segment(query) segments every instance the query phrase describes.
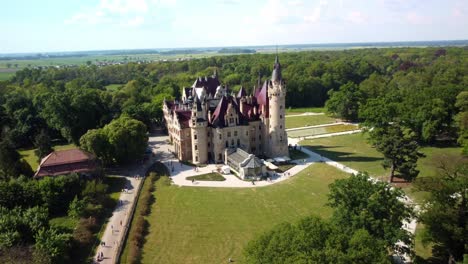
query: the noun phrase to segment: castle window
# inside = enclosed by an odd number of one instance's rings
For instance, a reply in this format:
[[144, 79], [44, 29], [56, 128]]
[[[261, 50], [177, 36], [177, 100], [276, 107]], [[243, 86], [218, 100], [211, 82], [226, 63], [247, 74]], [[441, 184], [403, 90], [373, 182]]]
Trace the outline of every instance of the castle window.
[[259, 140], [261, 140], [261, 135], [259, 135]]
[[281, 137], [280, 135], [280, 141], [284, 140], [283, 139], [282, 135]]
[[221, 141], [222, 138], [222, 134], [219, 134], [219, 138]]
[[234, 131], [234, 136], [237, 136], [237, 131]]
[[259, 130], [261, 130], [261, 126], [259, 124]]
[[231, 142], [231, 146], [234, 146], [234, 139], [232, 139]]
[[194, 146], [195, 150], [199, 149], [197, 147], [197, 145]]
[[248, 136], [248, 131], [246, 131], [246, 136]]
[[210, 132], [208, 130], [207, 135], [209, 138], [210, 136]]
[[198, 139], [197, 138], [197, 135], [195, 133], [194, 135], [194, 140]]
[[282, 129], [282, 125], [280, 125], [280, 129]]
[[280, 105], [279, 109], [282, 109], [282, 105]]
[[240, 147], [240, 139], [237, 139], [237, 146]]
[[231, 132], [228, 132], [227, 136], [230, 137], [231, 137]]
[[208, 147], [210, 147], [210, 143], [208, 141]]
[[[229, 118], [229, 123], [233, 123], [234, 121], [234, 119], [233, 118]], [[231, 116], [232, 116], [232, 115], [231, 114]]]
[[228, 148], [229, 146], [229, 144], [227, 140], [225, 143], [225, 147]]
[[195, 156], [195, 161], [198, 162], [198, 156]]
[[282, 119], [282, 115], [280, 115], [280, 119]]
[[222, 154], [219, 153], [218, 156], [218, 160], [222, 160]]

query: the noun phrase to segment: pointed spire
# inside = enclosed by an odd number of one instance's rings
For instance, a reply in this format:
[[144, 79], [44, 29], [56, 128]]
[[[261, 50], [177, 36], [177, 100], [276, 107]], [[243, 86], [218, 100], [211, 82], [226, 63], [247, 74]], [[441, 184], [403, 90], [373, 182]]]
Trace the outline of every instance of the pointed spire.
[[281, 71], [281, 66], [280, 64], [278, 55], [276, 55], [274, 67], [272, 74], [272, 81], [280, 82], [282, 80]]

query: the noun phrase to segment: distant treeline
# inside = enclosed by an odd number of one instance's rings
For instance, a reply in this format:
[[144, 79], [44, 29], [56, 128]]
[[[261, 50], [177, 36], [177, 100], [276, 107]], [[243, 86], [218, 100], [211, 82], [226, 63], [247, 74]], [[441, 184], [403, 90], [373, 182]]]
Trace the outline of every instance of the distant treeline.
[[234, 48], [224, 48], [220, 50], [219, 49], [218, 53], [228, 53], [232, 54], [245, 53], [256, 53], [256, 50], [252, 49]]

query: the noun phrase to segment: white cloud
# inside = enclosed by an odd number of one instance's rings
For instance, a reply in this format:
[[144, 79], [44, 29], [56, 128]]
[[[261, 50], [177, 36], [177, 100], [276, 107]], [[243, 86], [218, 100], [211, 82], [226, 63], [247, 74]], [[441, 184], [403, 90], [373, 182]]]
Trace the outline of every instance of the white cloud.
[[142, 16], [137, 16], [127, 21], [126, 25], [129, 26], [133, 26], [131, 27], [142, 25], [144, 21], [144, 17]]
[[365, 15], [358, 11], [352, 11], [347, 15], [346, 20], [356, 24], [361, 24], [366, 23], [368, 19]]
[[410, 23], [416, 25], [420, 25], [431, 24], [431, 22], [432, 22], [430, 17], [419, 14], [415, 12], [410, 12], [406, 14], [406, 20]]
[[67, 24], [100, 24], [105, 23], [118, 24], [128, 26], [138, 26], [143, 24], [149, 16], [155, 15], [149, 11], [163, 7], [174, 7], [178, 1], [174, 0], [100, 0], [99, 4], [93, 7], [88, 8], [86, 11], [77, 13], [70, 18], [64, 21]]
[[306, 15], [303, 17], [304, 21], [310, 23], [314, 23], [319, 21], [322, 15], [322, 9], [328, 5], [328, 1], [324, 0], [319, 1], [319, 5], [315, 7], [311, 10], [311, 13]]

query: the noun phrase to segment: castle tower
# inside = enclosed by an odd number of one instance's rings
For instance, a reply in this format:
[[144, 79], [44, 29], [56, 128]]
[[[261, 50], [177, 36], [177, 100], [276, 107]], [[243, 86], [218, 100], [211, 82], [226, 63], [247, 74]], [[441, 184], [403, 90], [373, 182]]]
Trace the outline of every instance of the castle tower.
[[271, 80], [268, 84], [269, 115], [269, 124], [268, 129], [269, 143], [268, 156], [273, 157], [289, 156], [287, 137], [285, 129], [285, 106], [286, 88], [282, 79], [281, 70], [281, 66], [279, 62], [278, 56], [276, 56], [274, 67], [272, 74]]
[[206, 104], [201, 102], [197, 95], [195, 95], [195, 101], [192, 108], [190, 124], [192, 140], [192, 162], [195, 164], [203, 164], [208, 162], [208, 150], [207, 143], [208, 145], [207, 131], [207, 127], [208, 123], [206, 119], [207, 115], [207, 108]]

